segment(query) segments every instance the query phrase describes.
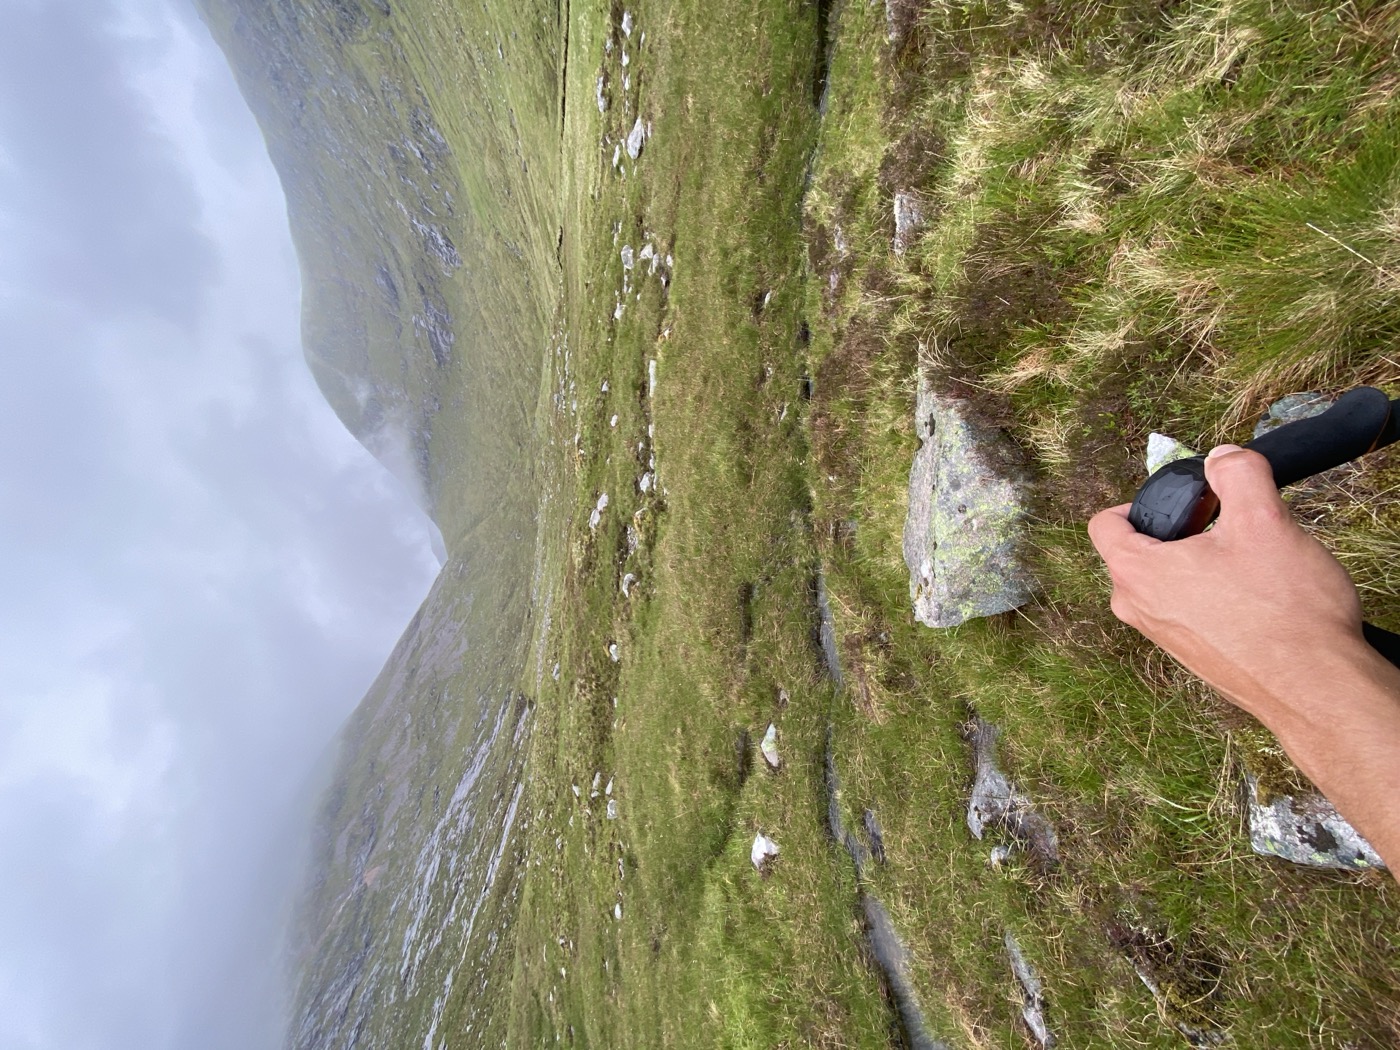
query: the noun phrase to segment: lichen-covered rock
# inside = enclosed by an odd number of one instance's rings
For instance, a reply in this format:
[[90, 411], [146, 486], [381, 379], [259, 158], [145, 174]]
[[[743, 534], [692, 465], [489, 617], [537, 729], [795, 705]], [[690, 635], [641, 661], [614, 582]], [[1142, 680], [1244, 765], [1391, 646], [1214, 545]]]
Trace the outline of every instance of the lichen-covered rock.
[[1166, 435], [1154, 432], [1149, 434], [1146, 456], [1146, 467], [1149, 477], [1163, 466], [1174, 461], [1199, 455], [1195, 450]]
[[1321, 414], [1329, 408], [1335, 399], [1317, 392], [1311, 391], [1291, 394], [1273, 402], [1257, 423], [1252, 436], [1256, 438], [1287, 423]]
[[1035, 811], [1030, 800], [1015, 788], [998, 766], [996, 755], [997, 728], [976, 715], [972, 724], [971, 740], [974, 750], [975, 778], [967, 813], [967, 825], [974, 836], [980, 840], [987, 829], [998, 827], [1008, 831], [1016, 841], [1027, 849], [1034, 860], [1044, 869], [1058, 864], [1058, 840], [1055, 830], [1048, 820]]
[[894, 209], [895, 232], [893, 243], [893, 251], [898, 255], [902, 255], [913, 242], [924, 223], [923, 211], [916, 198], [908, 192], [900, 191], [894, 195]]
[[1029, 478], [1005, 435], [973, 424], [957, 399], [936, 395], [921, 374], [919, 378], [915, 424], [921, 444], [910, 472], [909, 507], [903, 535], [903, 553], [910, 572], [910, 593], [916, 619], [929, 627], [953, 627], [971, 619], [1008, 611], [1025, 603], [1032, 596], [1033, 580], [1017, 556], [1016, 548], [1025, 517]]
[[1249, 790], [1249, 822], [1251, 846], [1256, 854], [1281, 858], [1303, 866], [1352, 870], [1386, 867], [1383, 860], [1325, 798], [1319, 795], [1277, 796], [1266, 805], [1260, 802], [1257, 777], [1248, 774], [1246, 780]]

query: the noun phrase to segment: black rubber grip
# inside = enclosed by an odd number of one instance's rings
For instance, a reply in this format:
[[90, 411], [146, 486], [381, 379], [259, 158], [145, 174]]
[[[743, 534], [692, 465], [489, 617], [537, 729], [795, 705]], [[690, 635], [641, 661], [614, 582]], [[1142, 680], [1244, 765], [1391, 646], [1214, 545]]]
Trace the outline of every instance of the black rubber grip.
[[1394, 427], [1391, 423], [1392, 403], [1384, 392], [1374, 387], [1358, 387], [1346, 392], [1322, 414], [1285, 424], [1247, 443], [1243, 447], [1264, 455], [1272, 467], [1276, 486], [1281, 488], [1364, 455], [1394, 439]]
[[1363, 635], [1366, 641], [1393, 665], [1400, 667], [1400, 635], [1385, 630], [1363, 621], [1362, 627]]

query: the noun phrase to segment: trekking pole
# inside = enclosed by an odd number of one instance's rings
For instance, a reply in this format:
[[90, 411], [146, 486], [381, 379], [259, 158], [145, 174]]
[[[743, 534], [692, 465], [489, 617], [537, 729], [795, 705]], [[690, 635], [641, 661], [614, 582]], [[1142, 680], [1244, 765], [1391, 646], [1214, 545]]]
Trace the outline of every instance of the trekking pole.
[[[1271, 466], [1276, 485], [1279, 489], [1400, 440], [1400, 399], [1392, 400], [1375, 387], [1357, 387], [1340, 396], [1328, 409], [1318, 415], [1284, 424], [1246, 443], [1242, 447], [1262, 454]], [[1137, 531], [1165, 542], [1200, 534], [1217, 518], [1221, 504], [1205, 479], [1204, 456], [1196, 455], [1167, 463], [1152, 474], [1136, 493], [1127, 518]], [[1367, 642], [1393, 664], [1400, 667], [1400, 636], [1363, 622], [1363, 634]]]

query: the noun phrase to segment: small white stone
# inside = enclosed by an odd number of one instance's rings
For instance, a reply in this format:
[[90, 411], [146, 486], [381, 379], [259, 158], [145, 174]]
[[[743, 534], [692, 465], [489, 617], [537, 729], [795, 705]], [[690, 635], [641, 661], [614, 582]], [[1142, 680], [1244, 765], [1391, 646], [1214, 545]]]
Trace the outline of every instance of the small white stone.
[[612, 795], [614, 779], [610, 778], [605, 787], [604, 792], [605, 795], [610, 797]]
[[622, 908], [620, 903], [616, 903], [614, 907], [614, 919], [620, 921], [622, 917]]
[[779, 854], [779, 848], [775, 842], [760, 833], [756, 837], [751, 849], [751, 861], [756, 869], [762, 870], [769, 860]]
[[610, 420], [610, 427], [614, 429], [617, 425], [619, 418], [617, 414], [613, 414]]
[[615, 663], [620, 662], [620, 652], [616, 643], [609, 643], [608, 652], [610, 660]]
[[776, 770], [780, 767], [781, 763], [776, 744], [777, 736], [776, 726], [771, 722], [760, 745], [760, 751], [770, 767]]
[[609, 383], [607, 380], [603, 380], [601, 387], [601, 392], [606, 394], [609, 390]]
[[618, 816], [617, 799], [609, 799], [607, 804], [606, 815], [608, 820], [616, 820]]
[[1152, 431], [1149, 435], [1146, 456], [1146, 466], [1149, 476], [1168, 463], [1200, 454], [1175, 439]]
[[608, 494], [604, 493], [600, 495], [595, 508], [591, 515], [589, 524], [590, 530], [596, 530], [601, 521], [602, 513], [607, 507], [609, 503], [609, 499]]

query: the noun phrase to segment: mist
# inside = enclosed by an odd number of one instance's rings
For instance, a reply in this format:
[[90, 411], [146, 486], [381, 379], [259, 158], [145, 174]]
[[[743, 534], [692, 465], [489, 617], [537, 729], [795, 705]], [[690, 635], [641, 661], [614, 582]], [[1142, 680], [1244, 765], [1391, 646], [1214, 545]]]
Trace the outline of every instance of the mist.
[[0, 589], [0, 836], [0, 1046], [255, 1049], [277, 1045], [289, 979], [277, 963], [310, 813], [335, 734], [371, 682], [435, 577], [434, 528], [399, 483], [349, 436], [322, 399], [301, 354], [299, 277], [280, 189], [259, 133], [219, 52], [191, 8], [176, 0], [9, 0], [0, 48], [0, 334], [11, 368], [0, 394], [0, 532], [6, 586]]

